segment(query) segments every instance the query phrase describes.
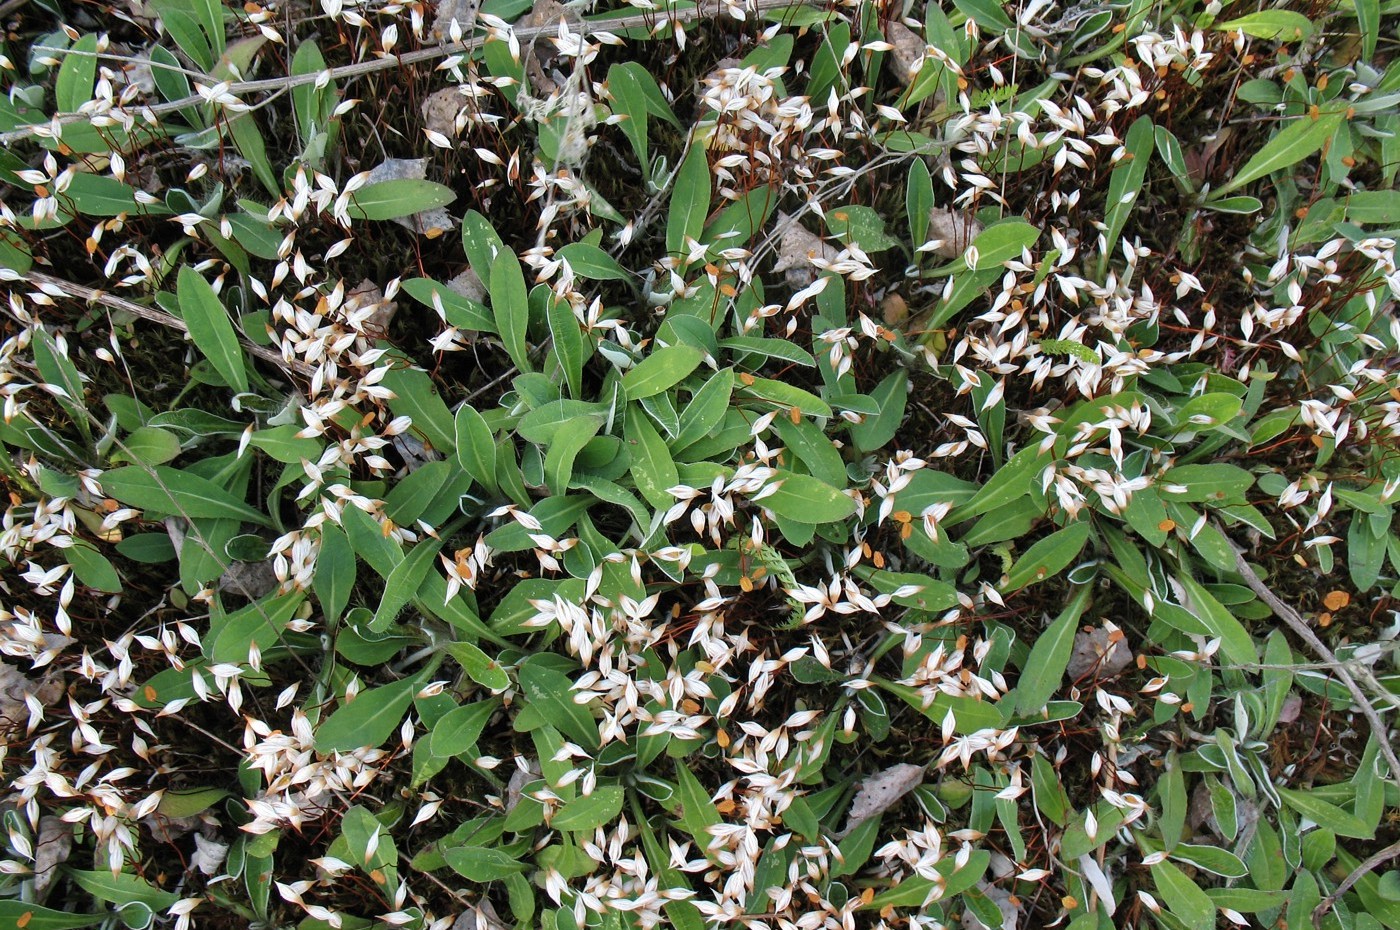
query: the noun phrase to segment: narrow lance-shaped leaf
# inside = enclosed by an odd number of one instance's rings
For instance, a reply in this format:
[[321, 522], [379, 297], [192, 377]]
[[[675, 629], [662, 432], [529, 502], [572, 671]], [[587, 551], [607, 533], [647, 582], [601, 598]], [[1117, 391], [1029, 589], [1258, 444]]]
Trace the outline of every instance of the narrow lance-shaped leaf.
[[355, 192], [346, 213], [353, 219], [379, 221], [405, 217], [448, 205], [454, 201], [456, 196], [452, 189], [441, 184], [425, 180], [408, 178], [398, 178], [367, 184]]
[[64, 56], [55, 83], [55, 96], [59, 112], [75, 112], [92, 97], [97, 65], [97, 35], [89, 33], [82, 36], [72, 44]]
[[377, 747], [390, 737], [399, 724], [421, 685], [420, 675], [362, 692], [352, 701], [342, 706], [320, 725], [315, 735], [315, 748], [322, 753], [343, 752], [363, 747]]
[[568, 832], [585, 832], [591, 834], [597, 828], [611, 823], [621, 811], [624, 798], [624, 789], [619, 786], [598, 786], [591, 794], [578, 797], [561, 806], [550, 821], [550, 826], [555, 829]]
[[228, 491], [211, 481], [192, 473], [167, 466], [148, 467], [128, 466], [104, 472], [100, 479], [105, 492], [123, 503], [146, 510], [189, 518], [226, 518], [266, 525], [272, 525], [267, 516], [235, 498]]
[[915, 158], [911, 162], [906, 182], [906, 212], [913, 246], [917, 248], [925, 242], [929, 222], [929, 216], [933, 203], [933, 189], [931, 175], [923, 159]]
[[649, 154], [647, 124], [647, 107], [645, 95], [633, 71], [620, 65], [614, 65], [609, 69], [607, 81], [608, 90], [612, 98], [614, 113], [622, 119], [621, 128], [628, 138], [645, 175], [649, 168]]
[[1041, 711], [1058, 688], [1071, 657], [1076, 626], [1088, 603], [1092, 592], [1091, 585], [1084, 585], [1079, 588], [1061, 613], [1035, 642], [1016, 690], [1017, 694], [1017, 711], [1021, 714], [1031, 714]]
[[1333, 137], [1345, 118], [1345, 110], [1310, 113], [1297, 118], [1268, 141], [1240, 170], [1229, 182], [1217, 190], [1216, 194], [1224, 194], [1272, 173], [1294, 165], [1320, 150]]
[[494, 491], [496, 484], [496, 445], [494, 436], [481, 414], [468, 404], [463, 404], [455, 414], [456, 456], [459, 464], [469, 475], [483, 487]]
[[531, 371], [526, 338], [528, 323], [528, 295], [523, 274], [519, 262], [513, 253], [503, 249], [492, 262], [489, 287], [491, 307], [502, 342], [513, 363], [522, 372]]
[[408, 603], [418, 596], [428, 572], [433, 570], [436, 554], [443, 544], [440, 539], [431, 541], [425, 540], [417, 544], [404, 560], [394, 567], [385, 582], [384, 593], [368, 628], [375, 632], [381, 632], [389, 627]]
[[1082, 520], [1058, 530], [1030, 546], [1012, 566], [1006, 576], [1003, 591], [1012, 592], [1058, 574], [1076, 558], [1089, 538], [1093, 526], [1086, 520]]
[[1100, 273], [1110, 255], [1118, 249], [1117, 242], [1142, 190], [1155, 144], [1154, 124], [1149, 116], [1141, 116], [1132, 124], [1125, 138], [1123, 159], [1114, 167], [1109, 180], [1104, 253], [1100, 258]]
[[207, 281], [189, 266], [181, 266], [177, 280], [177, 293], [180, 309], [191, 338], [199, 350], [237, 393], [246, 393], [249, 387], [247, 374], [238, 337], [228, 313], [222, 302]]
[[625, 374], [621, 380], [628, 400], [636, 400], [656, 395], [680, 382], [697, 368], [704, 356], [703, 350], [687, 345], [678, 345], [658, 348]]
[[552, 493], [563, 494], [567, 491], [575, 460], [579, 452], [598, 432], [602, 425], [601, 417], [579, 417], [564, 423], [555, 433], [546, 454], [545, 467], [546, 482]]
[[313, 580], [313, 587], [327, 622], [334, 623], [346, 609], [356, 578], [356, 558], [344, 531], [335, 525], [328, 522], [322, 525], [320, 532], [321, 544]]
[[667, 252], [672, 255], [683, 255], [687, 252], [687, 240], [700, 238], [708, 212], [711, 192], [711, 180], [706, 146], [693, 141], [677, 173], [671, 196], [666, 237]]

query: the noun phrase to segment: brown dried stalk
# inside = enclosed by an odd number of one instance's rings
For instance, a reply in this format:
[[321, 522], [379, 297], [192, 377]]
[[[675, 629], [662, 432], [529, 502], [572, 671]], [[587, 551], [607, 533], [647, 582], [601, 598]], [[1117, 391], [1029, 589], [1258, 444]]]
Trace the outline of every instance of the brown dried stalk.
[[[1400, 762], [1388, 737], [1387, 727], [1347, 667], [1319, 637], [1299, 614], [1270, 590], [1246, 560], [1241, 549], [1232, 545], [1235, 551], [1236, 569], [1253, 592], [1334, 672], [1347, 689], [1361, 714], [1375, 733], [1380, 751], [1389, 766], [1391, 779], [1400, 785]], [[1335, 904], [1357, 881], [1380, 865], [1400, 855], [1400, 843], [1396, 843], [1371, 856], [1363, 862], [1330, 894], [1321, 901], [1311, 915], [1315, 930], [1320, 930], [1323, 919]]]
[[[329, 69], [330, 79], [350, 78], [448, 57], [477, 49], [488, 37], [472, 36], [453, 42]], [[696, 8], [685, 10], [664, 10], [630, 16], [583, 22], [581, 28], [584, 35], [652, 27], [665, 16], [670, 22], [685, 23], [714, 18], [724, 13], [721, 3], [708, 10], [697, 4]], [[314, 83], [325, 77], [324, 72], [229, 83], [225, 92], [237, 96], [270, 92], [283, 93], [293, 88]], [[52, 126], [91, 121], [95, 114], [59, 113], [42, 123], [0, 133], [0, 144], [7, 145], [48, 131]], [[175, 101], [125, 108], [129, 114], [154, 116], [206, 103], [206, 98], [196, 93]], [[816, 0], [754, 0], [744, 5], [746, 13], [759, 14], [777, 10], [815, 5]], [[540, 37], [558, 34], [557, 23], [546, 26], [516, 29], [513, 34], [525, 45]]]
[[[188, 332], [188, 327], [183, 321], [161, 310], [145, 306], [101, 290], [78, 284], [37, 271], [29, 271], [19, 279], [39, 286], [52, 296], [58, 296], [54, 292], [129, 313], [139, 318], [182, 332]], [[245, 350], [255, 357], [270, 363], [286, 371], [308, 377], [314, 375], [314, 368], [302, 362], [286, 360], [278, 353], [266, 347], [256, 345], [243, 338], [242, 343]]]

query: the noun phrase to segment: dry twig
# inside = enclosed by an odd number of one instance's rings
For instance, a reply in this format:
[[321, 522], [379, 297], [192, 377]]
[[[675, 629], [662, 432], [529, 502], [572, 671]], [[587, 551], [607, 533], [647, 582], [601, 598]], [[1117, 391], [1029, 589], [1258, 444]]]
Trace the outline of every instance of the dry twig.
[[1322, 900], [1312, 913], [1312, 920], [1315, 930], [1320, 930], [1322, 921], [1338, 899], [1343, 895], [1364, 876], [1382, 864], [1400, 855], [1400, 840], [1374, 854], [1358, 865], [1341, 883], [1336, 889]]
[[[1267, 587], [1244, 557], [1243, 550], [1232, 545], [1235, 552], [1236, 568], [1251, 590], [1335, 673], [1347, 689], [1360, 712], [1376, 736], [1379, 749], [1389, 766], [1391, 779], [1400, 785], [1400, 762], [1389, 739], [1387, 727], [1348, 668], [1318, 636], [1300, 615]], [[1312, 914], [1313, 926], [1320, 929], [1322, 920], [1335, 904], [1358, 880], [1381, 864], [1400, 854], [1400, 843], [1395, 843], [1363, 861], [1331, 894], [1322, 900]]]
[[[123, 311], [145, 320], [182, 332], [188, 332], [188, 327], [183, 321], [161, 310], [145, 306], [101, 290], [78, 284], [37, 271], [30, 271], [21, 276], [20, 280], [34, 284], [51, 296], [68, 296], [100, 304], [110, 309]], [[314, 374], [312, 367], [302, 362], [286, 360], [278, 353], [266, 347], [254, 344], [242, 339], [244, 349], [252, 355], [287, 371], [308, 377]]]
[[[490, 37], [470, 36], [458, 41], [337, 67], [322, 72], [229, 83], [224, 89], [226, 93], [236, 96], [269, 92], [285, 92], [296, 87], [313, 84], [327, 76], [332, 80], [356, 77], [473, 51]], [[92, 120], [116, 112], [140, 116], [156, 116], [209, 102], [203, 95], [196, 93], [175, 101], [116, 109], [107, 113], [59, 113], [44, 122], [0, 133], [0, 145], [8, 145], [49, 131], [51, 127]], [[582, 29], [584, 35], [654, 27], [664, 19], [670, 22], [685, 23], [716, 18], [724, 12], [721, 6], [705, 10], [698, 4], [694, 9], [665, 11], [583, 22]], [[812, 5], [816, 0], [753, 0], [744, 6], [746, 13], [757, 14]], [[558, 34], [557, 23], [545, 26], [512, 30], [515, 37], [525, 45], [541, 37]]]

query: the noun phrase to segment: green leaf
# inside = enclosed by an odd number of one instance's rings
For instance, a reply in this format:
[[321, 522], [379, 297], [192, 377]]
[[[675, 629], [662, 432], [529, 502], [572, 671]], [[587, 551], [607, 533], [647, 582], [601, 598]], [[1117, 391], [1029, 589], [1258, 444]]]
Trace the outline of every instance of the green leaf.
[[1279, 787], [1275, 789], [1283, 803], [1320, 826], [1331, 830], [1340, 836], [1358, 839], [1372, 839], [1375, 835], [1375, 831], [1354, 815], [1343, 809], [1320, 799], [1308, 792]]
[[1003, 713], [998, 707], [990, 703], [970, 697], [939, 694], [926, 706], [920, 690], [913, 687], [883, 680], [877, 680], [877, 684], [921, 713], [936, 725], [942, 725], [947, 714], [952, 712], [958, 733], [969, 734], [983, 729], [998, 728], [1004, 723]]
[[1118, 240], [1142, 190], [1155, 141], [1154, 124], [1149, 116], [1144, 115], [1138, 118], [1129, 129], [1124, 142], [1124, 155], [1111, 172], [1107, 192], [1107, 208], [1105, 223], [1106, 252], [1101, 261], [1106, 261], [1108, 255], [1118, 251]]
[[24, 239], [14, 232], [9, 230], [0, 231], [0, 268], [8, 269], [20, 275], [28, 273], [32, 269], [33, 259], [30, 250]]
[[1215, 916], [1216, 910], [1213, 902], [1198, 885], [1168, 861], [1162, 861], [1151, 866], [1150, 870], [1162, 900], [1173, 915], [1191, 930], [1213, 930], [1216, 924]]
[[[271, 196], [280, 197], [283, 193], [276, 173], [267, 154], [265, 141], [252, 112], [244, 112], [226, 117], [227, 130], [240, 154], [251, 166], [255, 175]], [[352, 205], [350, 213], [355, 213]]]
[[85, 394], [81, 377], [75, 365], [65, 352], [60, 350], [58, 341], [44, 328], [35, 328], [31, 344], [35, 363], [46, 385], [61, 390], [62, 394], [55, 396], [59, 403], [85, 436], [91, 436], [88, 411], [84, 404]]
[[884, 446], [893, 439], [903, 421], [909, 394], [909, 379], [906, 371], [900, 368], [884, 378], [870, 394], [881, 411], [878, 415], [865, 417], [863, 421], [849, 428], [853, 443], [860, 452], [872, 452]]
[[[487, 722], [500, 703], [495, 700], [487, 700], [457, 707], [440, 718], [432, 728], [430, 748], [434, 755], [446, 758], [456, 757], [470, 750], [476, 743], [484, 729]], [[453, 647], [465, 645], [456, 642]]]
[[634, 70], [615, 63], [608, 71], [607, 88], [613, 104], [612, 108], [615, 115], [621, 117], [621, 127], [636, 154], [644, 175], [648, 172], [650, 163], [649, 156], [647, 126], [648, 109], [646, 97]]
[[816, 367], [816, 361], [810, 352], [789, 341], [780, 339], [745, 336], [737, 336], [720, 340], [718, 345], [732, 351], [736, 356], [744, 354], [756, 354], [805, 367]]
[[867, 252], [878, 252], [898, 246], [899, 242], [885, 232], [885, 222], [880, 213], [870, 207], [854, 205], [847, 205], [828, 210], [825, 214], [825, 221], [829, 232], [845, 244], [853, 244]]
[[810, 476], [779, 470], [768, 486], [779, 484], [778, 490], [760, 499], [761, 505], [770, 509], [779, 517], [801, 523], [819, 525], [844, 520], [855, 512], [856, 502], [837, 488]]
[[707, 828], [720, 824], [721, 820], [710, 797], [688, 766], [681, 759], [676, 766], [677, 789], [675, 796], [680, 808], [679, 816], [681, 824], [695, 843], [698, 850], [708, 858], [714, 858], [708, 847], [713, 838]]
[[[223, 788], [212, 787], [184, 790], [167, 790], [162, 796], [157, 808], [159, 814], [176, 819], [195, 816], [210, 808], [219, 801], [228, 796], [229, 792]], [[110, 875], [110, 872], [102, 872], [103, 875]]]
[[447, 205], [454, 201], [456, 196], [452, 189], [444, 185], [426, 180], [401, 178], [381, 181], [367, 184], [354, 193], [346, 212], [353, 219], [380, 221], [406, 217]]
[[672, 446], [678, 452], [705, 437], [723, 421], [725, 413], [729, 408], [734, 382], [734, 369], [727, 368], [714, 373], [692, 396], [680, 415], [680, 430]]
[[1292, 166], [1317, 152], [1332, 139], [1346, 117], [1345, 110], [1340, 109], [1319, 112], [1298, 117], [1274, 136], [1246, 163], [1227, 184], [1217, 189], [1216, 194], [1222, 195], [1272, 173]]
[[104, 556], [90, 543], [83, 541], [75, 541], [72, 545], [63, 551], [76, 576], [81, 583], [104, 593], [119, 593], [122, 589], [121, 579], [109, 560]]
[[688, 345], [675, 345], [657, 349], [622, 376], [622, 385], [628, 400], [637, 400], [659, 394], [680, 382], [698, 367], [704, 356], [703, 351]]
[[1346, 201], [1346, 218], [1353, 223], [1378, 224], [1389, 226], [1400, 225], [1400, 191], [1392, 190], [1354, 192]]
[[973, 887], [984, 875], [990, 863], [991, 853], [984, 849], [974, 849], [963, 866], [958, 868], [955, 856], [946, 856], [936, 867], [941, 879], [936, 882], [926, 878], [906, 878], [889, 889], [877, 894], [864, 908], [878, 912], [886, 907], [907, 908], [923, 908], [934, 890], [941, 890], [940, 900], [953, 900], [955, 896]]
[[829, 404], [810, 392], [776, 380], [753, 377], [747, 374], [741, 374], [738, 379], [740, 390], [786, 411], [796, 408], [805, 416], [829, 418], [834, 414]]
[[1358, 30], [1362, 40], [1361, 60], [1368, 61], [1373, 61], [1380, 32], [1380, 5], [1379, 0], [1352, 0], [1358, 25]]
[[222, 5], [216, 0], [152, 0], [151, 5], [159, 15], [164, 27], [179, 47], [205, 72], [212, 71], [225, 49], [225, 37]]
[[552, 828], [566, 832], [585, 832], [589, 833], [612, 822], [620, 814], [624, 799], [624, 788], [616, 786], [597, 786], [591, 795], [581, 796], [562, 805], [548, 823]]
[[630, 275], [622, 266], [605, 251], [592, 243], [578, 242], [561, 247], [552, 258], [566, 262], [577, 276], [591, 280], [630, 280]]
[[[1048, 758], [1037, 752], [1032, 761], [1032, 787], [1037, 808], [1054, 823], [1062, 827], [1068, 822], [1069, 804], [1059, 777]], [[1024, 694], [1019, 685], [1018, 694]]]
[[9, 926], [26, 930], [71, 930], [88, 926], [110, 919], [106, 914], [87, 915], [52, 909], [11, 899], [0, 899], [0, 921]]
[[778, 417], [772, 423], [773, 428], [789, 451], [805, 466], [807, 473], [831, 485], [844, 486], [848, 480], [845, 461], [837, 447], [822, 428], [810, 420], [802, 419], [795, 423], [789, 417]]
[[313, 588], [328, 623], [333, 623], [339, 619], [348, 604], [356, 579], [356, 558], [344, 531], [330, 522], [322, 523], [320, 533], [321, 545], [316, 564], [316, 570], [313, 580]]
[[219, 297], [201, 275], [188, 266], [181, 266], [178, 276], [177, 293], [181, 312], [194, 344], [237, 393], [246, 393], [249, 389], [247, 373], [237, 335], [227, 311]]
[[1242, 215], [1250, 215], [1260, 212], [1263, 208], [1263, 203], [1259, 198], [1245, 195], [1237, 195], [1204, 202], [1200, 205], [1204, 209], [1224, 213]]
[[206, 478], [167, 466], [148, 468], [140, 466], [126, 466], [104, 472], [100, 480], [105, 492], [125, 504], [158, 514], [198, 518], [222, 518], [244, 521], [266, 526], [273, 525], [267, 516], [233, 497], [230, 493]]
[[[292, 88], [293, 110], [296, 117], [298, 130], [304, 148], [312, 139], [313, 131], [325, 132], [337, 101], [334, 82], [330, 82], [319, 88], [314, 84], [301, 84]], [[326, 70], [327, 64], [315, 40], [305, 39], [299, 43], [292, 61], [292, 72], [294, 76], [317, 75]]]
[[1170, 853], [1171, 858], [1187, 863], [1195, 867], [1226, 878], [1236, 879], [1246, 877], [1248, 870], [1243, 861], [1229, 851], [1216, 846], [1187, 844], [1183, 843], [1176, 846]]
[[1087, 520], [1081, 520], [1057, 531], [1031, 545], [1008, 571], [1001, 590], [1009, 593], [1054, 576], [1069, 566], [1082, 550], [1092, 531], [1092, 524]]
[[124, 557], [143, 564], [159, 564], [172, 561], [176, 558], [174, 546], [166, 532], [152, 532], [150, 533], [139, 533], [125, 538], [117, 544], [117, 551]]
[[747, 246], [766, 224], [777, 204], [779, 197], [775, 184], [765, 184], [752, 189], [720, 210], [715, 220], [703, 231], [702, 240], [710, 246], [709, 254], [713, 255], [722, 249]]
[[933, 189], [931, 175], [923, 158], [914, 158], [911, 162], [906, 181], [906, 195], [905, 200], [906, 212], [912, 244], [917, 248], [926, 241], [930, 214], [933, 204]]
[[579, 417], [588, 416], [606, 417], [610, 411], [607, 405], [569, 399], [560, 399], [547, 402], [533, 409], [516, 423], [515, 432], [519, 437], [543, 446], [551, 442], [556, 432], [565, 424]]
[[711, 195], [711, 177], [706, 146], [692, 137], [688, 151], [677, 173], [671, 195], [666, 233], [666, 249], [670, 256], [685, 256], [689, 250], [687, 242], [700, 239], [708, 213]]
[[1370, 520], [1358, 514], [1353, 516], [1347, 531], [1347, 559], [1348, 571], [1353, 583], [1360, 592], [1368, 591], [1377, 582], [1386, 554], [1386, 540], [1389, 534], [1378, 537], [1370, 527]]
[[666, 444], [638, 404], [627, 404], [624, 421], [624, 439], [631, 452], [631, 473], [638, 491], [651, 506], [659, 510], [669, 508], [676, 500], [667, 490], [680, 484], [679, 474]]
[[407, 556], [395, 566], [385, 581], [384, 591], [373, 617], [368, 626], [371, 632], [382, 633], [390, 627], [407, 604], [419, 596], [428, 574], [436, 564], [436, 557], [444, 541], [425, 539], [413, 547]]
[[567, 676], [534, 657], [519, 665], [518, 676], [522, 695], [541, 712], [544, 718], [586, 749], [595, 751], [599, 744], [599, 734], [595, 720], [587, 709], [573, 700], [572, 683]]
[[445, 861], [456, 872], [471, 881], [483, 884], [503, 879], [510, 875], [526, 871], [528, 866], [500, 849], [480, 846], [460, 846], [444, 850], [442, 854]]
[[381, 381], [381, 385], [394, 393], [389, 406], [395, 415], [409, 415], [415, 429], [440, 452], [451, 453], [455, 446], [455, 428], [452, 415], [441, 397], [431, 376], [421, 369], [407, 365], [391, 368]]
[[440, 308], [449, 323], [458, 328], [477, 332], [496, 333], [496, 326], [493, 316], [485, 306], [460, 294], [432, 278], [413, 278], [403, 282], [402, 290], [421, 303], [436, 310]]
[[[540, 501], [530, 509], [530, 514], [540, 522], [540, 533], [557, 538], [567, 531], [595, 501], [590, 495], [552, 496]], [[492, 531], [486, 538], [487, 545], [502, 552], [515, 552], [533, 548], [534, 544], [525, 528], [516, 521]]]
[[954, 6], [981, 27], [995, 36], [1001, 35], [1012, 29], [1014, 25], [1003, 9], [1001, 3], [996, 0], [954, 0]]
[[1225, 22], [1215, 24], [1212, 28], [1222, 31], [1238, 31], [1250, 36], [1267, 40], [1290, 43], [1306, 41], [1314, 31], [1314, 24], [1303, 14], [1289, 10], [1271, 9], [1256, 12]]
[[314, 461], [318, 460], [324, 448], [322, 442], [314, 438], [298, 438], [299, 427], [293, 423], [255, 431], [249, 439], [250, 445], [265, 452], [273, 459], [281, 463], [295, 465], [305, 460]]
[[1243, 887], [1231, 888], [1207, 888], [1206, 893], [1216, 907], [1232, 909], [1244, 913], [1254, 913], [1282, 906], [1286, 900], [1282, 891], [1268, 891]]
[[458, 463], [482, 487], [492, 490], [496, 487], [496, 446], [494, 437], [483, 416], [469, 404], [464, 403], [458, 410], [455, 417], [456, 455]]
[[121, 213], [154, 214], [169, 212], [166, 208], [159, 205], [138, 204], [135, 197], [135, 189], [130, 185], [111, 177], [80, 172], [73, 177], [66, 192], [77, 211], [90, 216], [116, 216]]
[[510, 686], [510, 677], [498, 662], [490, 657], [475, 645], [469, 642], [454, 642], [447, 645], [447, 650], [457, 661], [472, 680], [493, 691], [502, 691]]
[[97, 65], [97, 35], [88, 33], [78, 38], [63, 55], [63, 59], [55, 82], [55, 95], [58, 112], [75, 113], [84, 104], [92, 99]]
[[491, 264], [489, 292], [496, 327], [508, 354], [518, 370], [528, 372], [532, 370], [529, 363], [526, 337], [529, 319], [528, 296], [522, 269], [515, 255], [508, 250], [502, 250]]
[[265, 652], [277, 643], [306, 596], [300, 591], [281, 595], [275, 594], [227, 614], [214, 617], [204, 638], [205, 653], [211, 662], [246, 663], [255, 644], [259, 651]]
[[1156, 486], [1160, 496], [1169, 501], [1214, 503], [1218, 506], [1226, 503], [1243, 502], [1245, 493], [1254, 484], [1254, 475], [1239, 466], [1223, 463], [1178, 466], [1167, 470]]
[[422, 684], [416, 676], [362, 692], [351, 702], [344, 704], [319, 726], [315, 735], [315, 749], [325, 755], [365, 747], [378, 747], [392, 736]]
[[995, 471], [989, 479], [970, 500], [954, 509], [947, 519], [949, 523], [961, 522], [988, 512], [1019, 498], [1029, 495], [1045, 468], [1052, 460], [1051, 453], [1040, 451], [1035, 445], [1028, 445], [1010, 458], [1005, 465]]
[[1221, 650], [1232, 662], [1251, 665], [1258, 664], [1258, 656], [1253, 639], [1237, 617], [1202, 586], [1189, 576], [1181, 574], [1176, 577], [1190, 602], [1190, 610], [1207, 628], [1212, 636], [1221, 638]]
[[560, 299], [551, 299], [547, 304], [546, 315], [554, 352], [562, 369], [569, 394], [576, 399], [583, 393], [583, 369], [592, 351], [583, 330], [568, 301]]
[[1163, 126], [1156, 126], [1154, 132], [1156, 148], [1160, 158], [1175, 178], [1184, 180], [1189, 178], [1189, 170], [1180, 143], [1175, 134]]
[[[385, 512], [396, 525], [407, 526], [421, 519], [435, 526], [455, 509], [463, 491], [470, 486], [470, 479], [461, 472], [456, 463], [448, 460], [422, 462], [395, 484], [385, 498]], [[434, 505], [440, 494], [450, 495], [459, 478], [461, 482], [456, 488], [459, 492], [457, 498]]]
[[812, 57], [809, 71], [807, 92], [813, 100], [826, 100], [828, 92], [847, 69], [843, 64], [845, 52], [850, 45], [851, 27], [847, 22], [839, 20], [825, 30], [825, 38]]
[[549, 444], [544, 465], [546, 482], [551, 492], [555, 494], [564, 494], [568, 489], [576, 458], [585, 445], [597, 435], [603, 424], [601, 417], [579, 417], [564, 423], [555, 432]]
[[[146, 905], [156, 911], [165, 911], [181, 898], [179, 894], [163, 891], [138, 876], [122, 872], [115, 874], [106, 870], [87, 871], [69, 870], [65, 873], [96, 899], [122, 906], [136, 902]], [[220, 791], [220, 796], [227, 793]]]
[[976, 261], [967, 263], [967, 267], [973, 271], [999, 268], [1005, 261], [1020, 257], [1023, 250], [1034, 244], [1039, 237], [1040, 231], [1036, 226], [1019, 219], [996, 224], [986, 229], [975, 238], [970, 249], [976, 249]]
[[1178, 425], [1184, 429], [1199, 429], [1215, 427], [1229, 422], [1239, 415], [1243, 406], [1243, 399], [1227, 392], [1213, 392], [1190, 398], [1176, 411], [1175, 418]]
[[1029, 715], [1041, 712], [1058, 689], [1071, 657], [1077, 624], [1091, 596], [1093, 586], [1081, 585], [1077, 589], [1064, 610], [1035, 641], [1016, 688], [1016, 705], [1018, 714]]

